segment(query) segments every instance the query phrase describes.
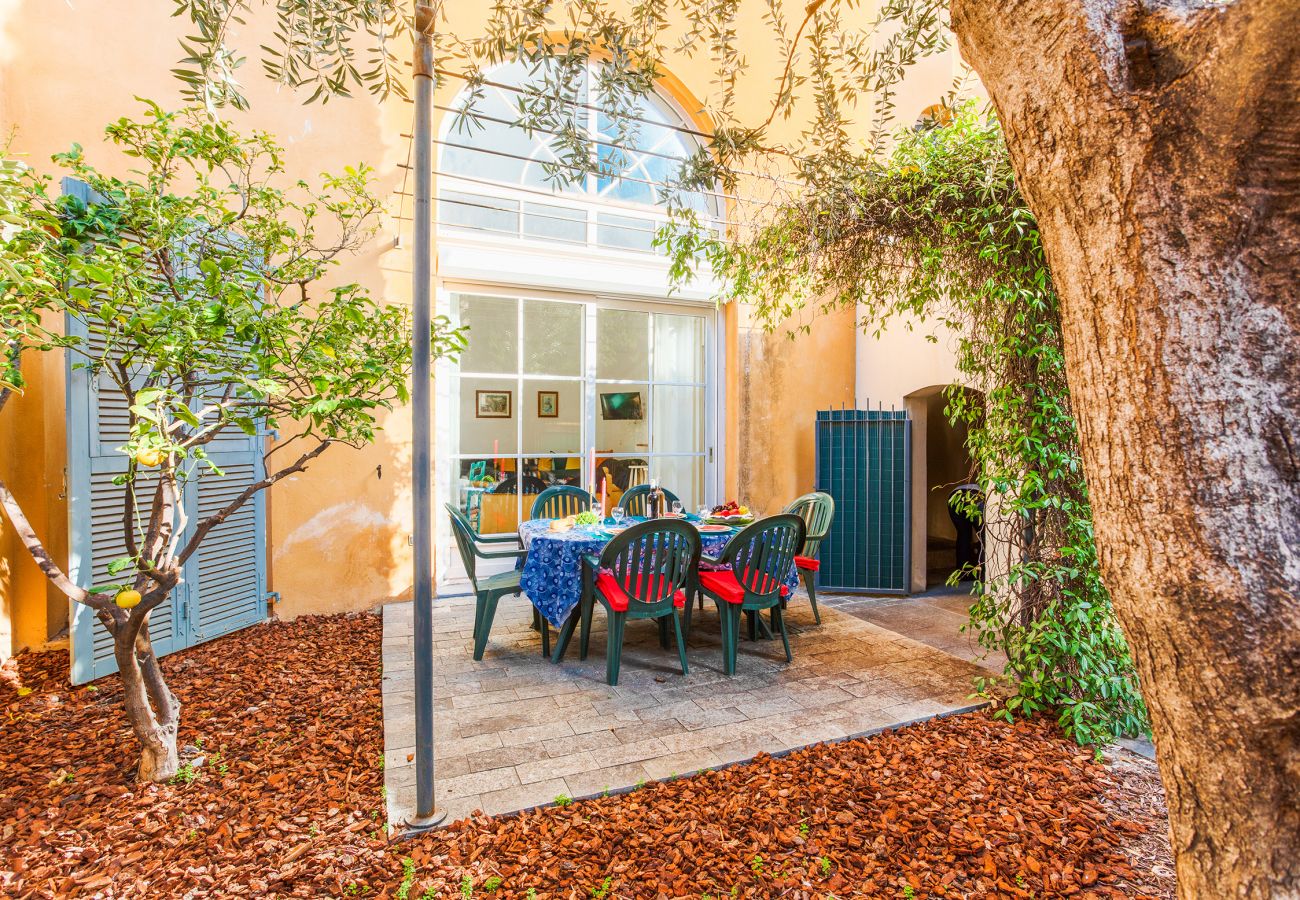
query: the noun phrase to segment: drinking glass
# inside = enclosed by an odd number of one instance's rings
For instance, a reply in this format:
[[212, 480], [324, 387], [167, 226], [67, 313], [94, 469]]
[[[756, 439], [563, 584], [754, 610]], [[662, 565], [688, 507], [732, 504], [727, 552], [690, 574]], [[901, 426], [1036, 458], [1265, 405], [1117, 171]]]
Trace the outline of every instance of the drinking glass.
[[701, 504], [698, 510], [697, 514], [701, 520], [705, 520], [711, 515], [712, 507], [706, 504]]
[[614, 506], [611, 511], [611, 516], [614, 522], [615, 527], [621, 526], [625, 513], [624, 509], [619, 506]]
[[679, 501], [674, 501], [671, 505], [671, 509], [674, 516], [679, 517], [683, 516], [683, 504]]

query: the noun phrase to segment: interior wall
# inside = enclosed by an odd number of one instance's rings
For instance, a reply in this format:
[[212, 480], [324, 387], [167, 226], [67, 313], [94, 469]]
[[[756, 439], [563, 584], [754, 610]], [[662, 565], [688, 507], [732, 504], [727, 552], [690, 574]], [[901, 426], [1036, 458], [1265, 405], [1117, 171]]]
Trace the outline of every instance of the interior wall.
[[927, 473], [927, 537], [949, 541], [956, 540], [956, 531], [948, 511], [947, 497], [953, 488], [970, 480], [970, 458], [965, 446], [968, 430], [965, 422], [950, 423], [944, 411], [947, 404], [946, 396], [942, 393], [927, 397]]

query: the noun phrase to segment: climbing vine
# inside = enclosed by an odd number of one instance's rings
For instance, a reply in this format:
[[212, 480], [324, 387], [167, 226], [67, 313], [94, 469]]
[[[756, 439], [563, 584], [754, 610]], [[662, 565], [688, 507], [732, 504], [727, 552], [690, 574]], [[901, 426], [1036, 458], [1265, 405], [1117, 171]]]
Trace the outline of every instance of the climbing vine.
[[[955, 107], [943, 106], [902, 134], [887, 156], [845, 157], [822, 177], [819, 190], [785, 206], [741, 240], [713, 242], [705, 254], [727, 288], [726, 299], [750, 303], [770, 329], [793, 320], [792, 335], [808, 328], [807, 315], [845, 305], [858, 305], [862, 328], [910, 327], [919, 320], [939, 321], [938, 331], [951, 335], [967, 386], [949, 389], [947, 413], [968, 426], [968, 447], [988, 499], [985, 520], [986, 562], [977, 570], [970, 626], [984, 648], [1007, 655], [1003, 676], [980, 680], [977, 689], [998, 701], [998, 714], [1008, 719], [1053, 709], [1067, 732], [1086, 745], [1149, 730], [1130, 655], [1100, 577], [1088, 496], [1066, 380], [1058, 302], [1034, 218], [1018, 191], [999, 124], [970, 102]], [[684, 231], [664, 238], [679, 253], [699, 237]]]

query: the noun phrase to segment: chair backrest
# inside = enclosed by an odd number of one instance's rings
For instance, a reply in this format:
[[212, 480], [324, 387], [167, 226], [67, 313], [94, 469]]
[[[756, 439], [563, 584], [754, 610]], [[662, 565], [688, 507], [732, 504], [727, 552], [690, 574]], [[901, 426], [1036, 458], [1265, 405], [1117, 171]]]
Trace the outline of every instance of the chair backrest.
[[450, 516], [453, 533], [464, 568], [471, 583], [477, 592], [476, 571], [476, 557], [474, 551], [474, 533], [470, 523], [463, 513], [448, 502], [445, 506]]
[[560, 485], [547, 488], [540, 493], [533, 502], [530, 514], [531, 519], [545, 518], [549, 519], [562, 518], [590, 510], [594, 501], [590, 493], [579, 487], [568, 485]]
[[796, 515], [786, 513], [762, 519], [747, 527], [733, 537], [724, 550], [720, 561], [729, 563], [738, 582], [751, 594], [763, 597], [779, 592], [805, 539], [806, 527], [803, 519]]
[[828, 533], [835, 514], [835, 503], [832, 496], [824, 492], [812, 492], [799, 497], [784, 512], [797, 515], [805, 521], [806, 533], [801, 555], [815, 558], [818, 554], [820, 545]]
[[[626, 490], [620, 498], [618, 505], [628, 516], [645, 516], [651, 487], [647, 484], [640, 484]], [[679, 498], [669, 490], [661, 488], [668, 503], [679, 502]]]
[[694, 527], [683, 521], [658, 519], [634, 525], [612, 539], [603, 550], [600, 557], [600, 568], [614, 577], [632, 601], [647, 604], [671, 603], [676, 592], [683, 588], [698, 566], [702, 548], [699, 535]]

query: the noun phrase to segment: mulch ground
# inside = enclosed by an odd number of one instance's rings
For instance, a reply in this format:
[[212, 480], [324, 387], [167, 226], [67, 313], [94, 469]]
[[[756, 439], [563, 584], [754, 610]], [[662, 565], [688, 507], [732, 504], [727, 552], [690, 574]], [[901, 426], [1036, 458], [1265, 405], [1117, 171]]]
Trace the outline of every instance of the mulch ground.
[[1044, 721], [1006, 725], [980, 713], [918, 725], [864, 740], [825, 745], [611, 796], [499, 818], [474, 817], [411, 841], [390, 843], [383, 834], [380, 620], [367, 615], [307, 618], [262, 626], [169, 657], [163, 665], [184, 705], [181, 739], [205, 758], [185, 783], [146, 786], [133, 782], [133, 742], [122, 715], [115, 677], [75, 690], [67, 685], [66, 653], [25, 654], [0, 671], [0, 894], [17, 897], [156, 897], [583, 898], [1112, 897], [1173, 896], [1173, 880], [1159, 780], [1144, 760], [1103, 766]]

